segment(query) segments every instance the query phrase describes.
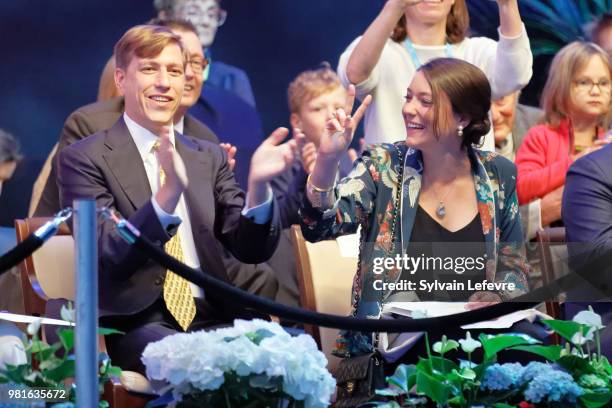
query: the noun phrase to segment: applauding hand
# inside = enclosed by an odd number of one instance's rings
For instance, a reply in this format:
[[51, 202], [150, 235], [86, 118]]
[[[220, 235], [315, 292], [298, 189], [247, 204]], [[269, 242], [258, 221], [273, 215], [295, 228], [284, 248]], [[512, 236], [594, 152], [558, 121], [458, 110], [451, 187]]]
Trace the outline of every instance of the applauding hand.
[[252, 156], [249, 177], [249, 184], [254, 183], [260, 183], [269, 181], [289, 168], [294, 160], [297, 149], [297, 143], [293, 139], [281, 144], [281, 142], [285, 139], [289, 132], [287, 128], [281, 127], [275, 130], [257, 149]]

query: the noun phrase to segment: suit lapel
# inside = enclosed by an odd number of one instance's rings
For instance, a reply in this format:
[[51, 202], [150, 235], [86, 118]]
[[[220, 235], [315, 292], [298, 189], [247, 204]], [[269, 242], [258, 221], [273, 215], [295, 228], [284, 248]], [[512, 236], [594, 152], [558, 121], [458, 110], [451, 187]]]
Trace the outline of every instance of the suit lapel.
[[221, 248], [214, 234], [215, 209], [214, 186], [211, 177], [208, 151], [181, 134], [176, 133], [176, 147], [177, 151], [185, 163], [186, 172], [189, 180], [189, 186], [184, 193], [190, 220], [193, 237], [202, 269], [225, 281], [229, 281], [220, 252]]
[[117, 182], [135, 209], [139, 208], [146, 203], [150, 199], [152, 194], [144, 166], [137, 148], [122, 117], [107, 132], [105, 143], [108, 150], [103, 156], [111, 171], [115, 177]]
[[185, 166], [188, 179], [191, 187], [186, 190], [185, 195], [192, 216], [196, 214], [198, 208], [200, 207], [211, 198], [206, 196], [210, 190], [203, 185], [202, 180], [210, 179], [210, 176], [207, 163], [207, 157], [206, 153], [199, 144], [195, 143], [179, 133], [175, 133], [176, 147], [177, 151], [183, 160]]

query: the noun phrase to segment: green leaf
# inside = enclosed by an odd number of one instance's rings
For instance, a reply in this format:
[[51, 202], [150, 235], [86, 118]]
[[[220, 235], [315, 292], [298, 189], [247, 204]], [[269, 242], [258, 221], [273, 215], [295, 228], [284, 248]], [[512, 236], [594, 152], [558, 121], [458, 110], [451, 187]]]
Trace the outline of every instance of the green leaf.
[[73, 349], [74, 345], [74, 338], [75, 334], [73, 329], [61, 329], [57, 331], [58, 336], [63, 347], [66, 351], [68, 353]]
[[595, 373], [594, 369], [591, 366], [586, 358], [581, 357], [574, 355], [568, 355], [559, 358], [555, 363], [562, 367], [569, 372], [576, 378], [583, 374], [591, 374]]
[[593, 408], [608, 407], [610, 402], [612, 401], [612, 393], [608, 392], [609, 393], [592, 393], [584, 394], [579, 397], [579, 400], [585, 408]]
[[459, 366], [457, 364], [450, 360], [442, 357], [432, 356], [431, 361], [434, 371], [436, 371], [443, 374], [452, 372], [452, 369], [459, 370]]
[[43, 361], [39, 364], [39, 369], [42, 371], [46, 370], [53, 369], [60, 365], [62, 361], [63, 360], [54, 356], [53, 358], [50, 358]]
[[115, 377], [119, 377], [121, 375], [122, 371], [123, 370], [119, 367], [115, 366], [110, 366], [108, 369], [106, 374], [109, 376]]
[[59, 343], [56, 343], [52, 345], [47, 349], [43, 350], [38, 353], [38, 357], [39, 361], [44, 361], [50, 358], [55, 357], [55, 353], [62, 347]]
[[48, 344], [42, 341], [38, 340], [32, 340], [26, 349], [32, 353], [38, 353], [45, 350], [49, 349], [50, 347]]
[[54, 381], [59, 382], [67, 378], [74, 377], [75, 375], [75, 362], [73, 358], [69, 358], [61, 362], [63, 363], [51, 370], [44, 371], [45, 376]]
[[255, 332], [250, 332], [245, 334], [246, 337], [250, 340], [257, 345], [259, 345], [265, 338], [274, 337], [275, 335], [274, 333], [266, 329], [260, 329]]
[[26, 376], [31, 373], [31, 368], [29, 364], [24, 364], [16, 366], [10, 365], [11, 364], [6, 364], [2, 375], [9, 379], [10, 382], [14, 382], [18, 384], [26, 384]]
[[454, 369], [453, 370], [452, 372], [459, 377], [463, 379], [469, 380], [473, 380], [477, 377], [475, 371], [467, 367], [464, 367], [464, 368], [459, 371], [458, 371]]
[[422, 371], [418, 371], [416, 375], [416, 379], [417, 391], [423, 393], [435, 402], [440, 403], [446, 402], [451, 392], [451, 388], [445, 383]]
[[498, 352], [512, 347], [520, 345], [529, 344], [528, 341], [518, 336], [504, 335], [499, 335], [489, 338], [483, 332], [479, 337], [485, 352], [485, 359], [489, 360], [496, 356]]
[[529, 352], [543, 357], [552, 362], [556, 361], [560, 358], [563, 347], [558, 345], [547, 346], [537, 345], [527, 345], [523, 346], [514, 346], [509, 349], [515, 350], [519, 350]]
[[506, 404], [504, 403], [496, 403], [494, 406], [494, 408], [515, 408], [515, 406]]
[[410, 391], [409, 382], [410, 377], [414, 375], [417, 370], [415, 365], [410, 365], [400, 364], [396, 369], [393, 375], [386, 378], [387, 382], [392, 385], [400, 389], [406, 393]]
[[98, 330], [98, 334], [104, 336], [115, 334], [126, 334], [123, 332], [115, 329], [109, 328], [105, 328], [99, 327]]
[[571, 341], [572, 337], [581, 330], [582, 325], [576, 322], [571, 321], [557, 320], [542, 320], [542, 322], [568, 341]]

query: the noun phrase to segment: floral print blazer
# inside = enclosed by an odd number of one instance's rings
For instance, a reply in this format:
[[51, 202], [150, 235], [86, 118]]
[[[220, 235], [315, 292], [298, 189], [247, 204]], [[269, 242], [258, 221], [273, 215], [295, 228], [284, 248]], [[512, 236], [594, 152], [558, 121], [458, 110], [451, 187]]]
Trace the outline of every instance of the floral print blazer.
[[[404, 254], [409, 244], [417, 210], [422, 179], [423, 165], [421, 153], [402, 142], [370, 146], [354, 164], [351, 173], [337, 184], [334, 191], [336, 198], [333, 208], [326, 211], [314, 208], [306, 196], [300, 210], [303, 236], [312, 242], [354, 232], [361, 226], [359, 266], [353, 282], [352, 299], [353, 316], [379, 319], [383, 304], [392, 291], [374, 291], [373, 283], [375, 279], [381, 279], [385, 282], [397, 282], [402, 274], [400, 269], [387, 270], [383, 275], [375, 275], [372, 270], [373, 258], [395, 256], [394, 247]], [[527, 263], [523, 253], [523, 240], [516, 191], [516, 169], [513, 163], [498, 154], [469, 148], [468, 153], [471, 162], [486, 250], [486, 279], [490, 282], [514, 282], [516, 291], [498, 293], [504, 300], [527, 293]], [[336, 355], [346, 357], [372, 352], [372, 334], [344, 331], [338, 337]], [[398, 197], [398, 187], [401, 193]]]

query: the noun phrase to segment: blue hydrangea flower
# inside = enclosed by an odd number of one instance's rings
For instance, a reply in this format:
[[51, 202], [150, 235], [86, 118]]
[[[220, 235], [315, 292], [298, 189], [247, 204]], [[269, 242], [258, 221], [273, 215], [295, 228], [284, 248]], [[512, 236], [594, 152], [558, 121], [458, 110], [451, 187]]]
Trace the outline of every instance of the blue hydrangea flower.
[[582, 395], [583, 389], [575, 383], [571, 375], [565, 372], [557, 370], [551, 370], [547, 372], [542, 372], [534, 377], [532, 381], [528, 384], [527, 388], [524, 393], [526, 400], [535, 403], [539, 403], [545, 400], [549, 402], [565, 402], [575, 404], [578, 396]]
[[530, 362], [524, 369], [522, 374], [518, 382], [521, 385], [529, 382], [535, 377], [541, 374], [544, 374], [555, 369], [549, 364], [538, 362]]
[[485, 390], [487, 389], [496, 391], [509, 389], [515, 387], [525, 368], [520, 363], [508, 363], [501, 365], [497, 363], [487, 367], [481, 386], [481, 389]]

